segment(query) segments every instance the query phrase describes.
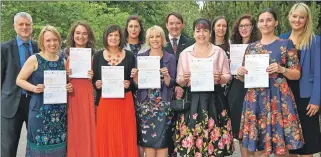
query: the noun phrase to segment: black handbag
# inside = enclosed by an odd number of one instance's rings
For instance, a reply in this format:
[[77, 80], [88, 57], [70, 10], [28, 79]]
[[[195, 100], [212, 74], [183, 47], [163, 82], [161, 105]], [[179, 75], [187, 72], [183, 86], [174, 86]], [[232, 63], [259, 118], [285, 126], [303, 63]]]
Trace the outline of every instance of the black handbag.
[[191, 105], [190, 99], [189, 96], [190, 98], [190, 93], [188, 89], [186, 87], [184, 90], [183, 97], [180, 99], [176, 99], [176, 96], [174, 96], [174, 100], [171, 101], [170, 106], [171, 110], [174, 111], [179, 112], [183, 112], [189, 109]]

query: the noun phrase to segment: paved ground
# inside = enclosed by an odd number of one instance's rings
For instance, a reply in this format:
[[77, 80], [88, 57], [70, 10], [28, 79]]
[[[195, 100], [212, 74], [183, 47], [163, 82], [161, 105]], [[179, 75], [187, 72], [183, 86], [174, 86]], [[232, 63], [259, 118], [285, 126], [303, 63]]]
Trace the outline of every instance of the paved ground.
[[[21, 133], [21, 136], [19, 144], [17, 157], [23, 157], [25, 156], [26, 140], [26, 128], [24, 124], [23, 129]], [[241, 157], [239, 150], [239, 146], [237, 142], [235, 145], [236, 150], [231, 157]], [[320, 157], [320, 155], [316, 154], [312, 157]], [[321, 117], [320, 119], [320, 124], [321, 122]]]

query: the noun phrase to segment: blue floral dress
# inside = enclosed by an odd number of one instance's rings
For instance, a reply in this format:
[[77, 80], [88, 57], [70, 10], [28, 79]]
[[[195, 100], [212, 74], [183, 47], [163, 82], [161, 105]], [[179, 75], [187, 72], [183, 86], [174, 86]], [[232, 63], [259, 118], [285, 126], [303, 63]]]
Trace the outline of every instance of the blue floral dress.
[[[67, 111], [66, 104], [43, 104], [43, 93], [38, 94], [34, 93], [33, 94], [30, 101], [29, 110], [28, 121], [27, 142], [27, 146], [26, 157], [65, 157], [66, 153], [67, 117]], [[38, 63], [38, 67], [36, 71], [34, 71], [31, 77], [31, 83], [35, 85], [39, 84], [43, 84], [44, 80], [44, 70], [65, 70], [64, 59], [61, 57], [59, 57], [58, 61], [48, 61], [46, 60], [38, 54], [35, 54], [37, 58]]]
[[[264, 150], [265, 154], [286, 154], [287, 150], [298, 149], [302, 147], [304, 143], [301, 126], [293, 93], [289, 87], [285, 77], [284, 78], [283, 74], [276, 73], [269, 75], [269, 88], [249, 88], [244, 99], [239, 136], [242, 141], [243, 147], [247, 148], [250, 151], [260, 151]], [[278, 39], [268, 45], [263, 45], [258, 41], [250, 44], [246, 51], [246, 55], [257, 54], [270, 54], [270, 64], [275, 62], [289, 69], [295, 69], [300, 70], [300, 65], [295, 47], [291, 40]]]

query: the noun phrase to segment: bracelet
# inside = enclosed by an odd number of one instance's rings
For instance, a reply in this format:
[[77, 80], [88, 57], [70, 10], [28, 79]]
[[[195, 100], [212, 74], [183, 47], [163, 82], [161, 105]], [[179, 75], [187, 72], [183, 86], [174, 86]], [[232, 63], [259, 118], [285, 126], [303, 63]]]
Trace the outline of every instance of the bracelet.
[[288, 69], [284, 67], [284, 72], [281, 74], [286, 74], [288, 71]]

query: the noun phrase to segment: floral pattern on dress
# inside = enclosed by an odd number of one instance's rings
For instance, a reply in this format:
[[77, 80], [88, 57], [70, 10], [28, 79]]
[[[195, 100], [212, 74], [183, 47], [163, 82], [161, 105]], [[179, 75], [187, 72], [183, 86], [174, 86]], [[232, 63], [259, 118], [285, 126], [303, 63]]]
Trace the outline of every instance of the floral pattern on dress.
[[[242, 145], [250, 151], [259, 151], [264, 150], [265, 154], [286, 154], [288, 150], [302, 148], [304, 143], [301, 126], [295, 102], [294, 96], [283, 74], [275, 73], [269, 75], [269, 88], [249, 88], [244, 99], [242, 115], [239, 136], [242, 141]], [[296, 50], [291, 40], [287, 40], [278, 39], [269, 45], [262, 45], [259, 41], [254, 43], [250, 44], [246, 51], [246, 55], [257, 54], [270, 54], [270, 64], [275, 62], [289, 69], [295, 69], [300, 70], [300, 66]]]
[[[218, 126], [214, 119], [208, 116], [207, 112], [203, 110], [203, 115], [205, 116], [205, 120], [197, 122], [194, 128], [189, 128], [186, 123], [184, 118], [184, 114], [180, 114], [180, 119], [176, 123], [175, 152], [179, 152], [184, 155], [191, 156], [199, 157], [204, 156], [214, 157], [220, 155], [229, 155], [233, 153], [235, 149], [234, 150], [234, 145], [233, 136], [231, 131], [232, 127], [231, 125], [231, 121], [227, 113], [227, 110], [223, 110], [219, 116], [219, 120], [222, 125]], [[195, 120], [197, 119], [198, 115], [197, 113], [194, 114], [190, 117]]]
[[[28, 124], [27, 142], [26, 155], [28, 157], [43, 156], [50, 157], [65, 157], [66, 155], [67, 124], [67, 107], [66, 103], [62, 104], [43, 104], [43, 93], [37, 94], [33, 93], [31, 98], [29, 107]], [[44, 70], [65, 70], [64, 59], [61, 57], [59, 57], [58, 61], [48, 61], [39, 55], [41, 54], [36, 54], [37, 59], [38, 63], [38, 67], [36, 71], [35, 70], [31, 76], [31, 83], [35, 85], [38, 84], [43, 84], [44, 80]]]

